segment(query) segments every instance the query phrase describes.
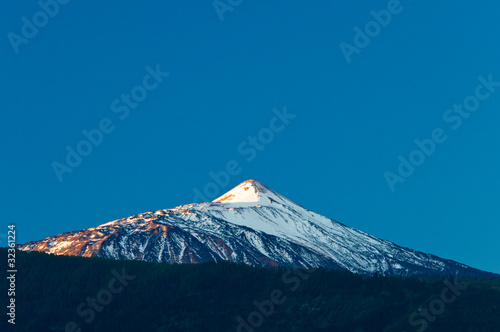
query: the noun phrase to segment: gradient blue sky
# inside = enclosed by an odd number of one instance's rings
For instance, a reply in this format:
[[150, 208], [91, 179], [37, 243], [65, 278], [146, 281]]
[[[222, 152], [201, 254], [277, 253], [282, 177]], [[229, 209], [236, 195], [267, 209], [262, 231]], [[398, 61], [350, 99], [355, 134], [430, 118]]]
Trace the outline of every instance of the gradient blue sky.
[[[41, 8], [35, 1], [23, 2], [8, 0], [0, 4], [1, 55], [0, 97], [3, 120], [0, 124], [2, 225], [0, 245], [6, 246], [7, 223], [16, 223], [18, 244], [64, 232], [95, 226], [108, 221], [146, 211], [192, 203], [194, 187], [202, 190], [211, 179], [208, 173], [223, 170], [231, 159], [239, 162], [242, 169], [219, 193], [225, 192], [246, 179], [256, 179], [307, 208], [397, 244], [451, 259], [482, 269], [500, 273], [500, 178], [497, 173], [500, 168], [500, 87], [455, 131], [442, 118], [446, 110], [475, 92], [480, 74], [500, 82], [499, 3], [494, 1], [450, 1], [438, 4], [428, 1], [401, 1], [402, 10], [348, 64], [339, 46], [341, 42], [353, 44], [355, 26], [363, 27], [374, 18], [369, 13], [387, 8], [389, 1], [261, 1], [245, 1], [225, 13], [222, 22], [210, 1], [157, 1], [108, 3], [72, 1], [59, 7], [59, 12], [15, 53], [7, 33], [21, 34], [23, 16], [30, 20]], [[397, 172], [399, 154], [407, 157], [416, 148], [414, 140], [429, 138], [434, 128], [442, 128], [449, 137], [404, 183], [398, 183], [392, 193], [384, 177], [384, 171]], [[103, 118], [109, 118], [116, 128], [60, 183], [50, 163], [64, 161], [68, 145], [74, 148], [84, 137], [81, 130], [97, 128]], [[238, 145], [268, 126], [274, 108], [284, 109], [297, 116], [249, 163], [237, 150]], [[147, 66], [171, 73], [122, 121], [111, 109], [110, 103], [143, 82]]]

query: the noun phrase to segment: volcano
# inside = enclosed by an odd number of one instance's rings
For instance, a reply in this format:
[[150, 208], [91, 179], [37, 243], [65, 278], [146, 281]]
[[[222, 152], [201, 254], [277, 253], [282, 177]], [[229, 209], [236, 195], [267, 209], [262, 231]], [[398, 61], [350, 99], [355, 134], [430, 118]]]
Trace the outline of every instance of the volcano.
[[183, 205], [173, 208], [147, 212], [108, 222], [96, 227], [64, 233], [41, 240], [19, 245], [18, 249], [26, 251], [38, 251], [60, 255], [136, 260], [173, 264], [201, 263], [215, 261], [228, 261], [247, 264], [252, 266], [306, 268], [323, 267], [329, 269], [340, 269], [366, 275], [380, 274], [398, 276], [448, 275], [463, 277], [500, 278], [499, 275], [475, 269], [460, 263], [403, 247], [375, 237], [309, 210], [279, 194], [258, 181], [247, 180], [213, 201]]

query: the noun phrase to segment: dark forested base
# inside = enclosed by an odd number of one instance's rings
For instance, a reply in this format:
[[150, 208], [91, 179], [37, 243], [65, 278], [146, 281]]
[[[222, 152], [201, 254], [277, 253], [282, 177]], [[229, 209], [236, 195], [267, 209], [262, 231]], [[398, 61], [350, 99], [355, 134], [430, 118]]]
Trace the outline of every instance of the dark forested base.
[[[500, 280], [461, 280], [456, 283], [453, 279], [439, 278], [418, 279], [376, 276], [366, 277], [343, 271], [329, 271], [322, 269], [303, 271], [259, 268], [227, 263], [173, 265], [132, 261], [118, 261], [96, 258], [56, 256], [39, 253], [16, 252], [16, 325], [7, 324], [7, 278], [2, 278], [2, 317], [0, 331], [79, 331], [161, 331], [233, 331], [246, 332], [301, 331], [367, 331], [446, 331], [500, 331]], [[88, 299], [97, 298], [96, 304], [89, 304]], [[2, 248], [0, 252], [7, 259], [7, 250]]]

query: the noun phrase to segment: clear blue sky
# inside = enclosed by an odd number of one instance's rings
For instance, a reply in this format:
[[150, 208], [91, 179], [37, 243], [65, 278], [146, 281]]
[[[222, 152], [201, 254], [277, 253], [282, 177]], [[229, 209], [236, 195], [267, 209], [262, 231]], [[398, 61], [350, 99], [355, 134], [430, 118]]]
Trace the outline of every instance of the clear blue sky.
[[[158, 1], [109, 3], [72, 1], [52, 9], [52, 17], [38, 13], [42, 8], [35, 2], [3, 1], [0, 5], [1, 54], [0, 99], [3, 119], [0, 123], [2, 227], [0, 245], [6, 246], [7, 223], [16, 223], [18, 243], [98, 225], [111, 220], [154, 209], [169, 208], [193, 202], [194, 187], [202, 191], [211, 180], [209, 173], [224, 170], [232, 159], [239, 165], [238, 174], [230, 176], [230, 184], [217, 188], [221, 194], [246, 179], [256, 179], [307, 208], [397, 244], [462, 262], [477, 268], [500, 273], [500, 175], [500, 87], [478, 87], [480, 76], [500, 82], [499, 3], [495, 1], [456, 1], [444, 3], [402, 0], [399, 6], [390, 1], [261, 1], [222, 1], [235, 4], [219, 16], [211, 1]], [[441, 128], [446, 138], [404, 182], [395, 183], [393, 193], [383, 174], [388, 171], [397, 175], [400, 155], [407, 159], [417, 147], [414, 141], [430, 138], [435, 128]], [[106, 131], [100, 143], [59, 181], [52, 163], [65, 164], [68, 146], [74, 150], [85, 137], [81, 130], [93, 131], [104, 121]], [[369, 44], [359, 36], [357, 52], [351, 53], [349, 64], [339, 44], [344, 42], [355, 47], [355, 27], [365, 30], [367, 23], [371, 35]], [[448, 113], [448, 123], [443, 117], [453, 105], [463, 103], [466, 98], [477, 111], [467, 113], [456, 130], [458, 113]], [[276, 108], [281, 113], [286, 105], [287, 112], [296, 116], [285, 126], [273, 121], [278, 133], [267, 130]], [[373, 23], [371, 12], [389, 8], [393, 11], [390, 22], [382, 15], [385, 27]], [[251, 153], [248, 137], [259, 135], [267, 142]], [[134, 92], [138, 102], [121, 100]], [[39, 27], [36, 33], [28, 27], [35, 19]], [[158, 70], [162, 73], [155, 80], [148, 72]], [[474, 106], [476, 89], [483, 100]]]

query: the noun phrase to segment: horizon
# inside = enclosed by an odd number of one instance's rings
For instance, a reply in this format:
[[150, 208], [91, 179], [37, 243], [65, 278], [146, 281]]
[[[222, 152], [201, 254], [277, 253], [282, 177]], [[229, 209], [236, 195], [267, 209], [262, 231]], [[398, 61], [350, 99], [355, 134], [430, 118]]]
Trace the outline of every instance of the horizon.
[[496, 45], [498, 2], [482, 7], [459, 0], [452, 6], [405, 0], [389, 0], [373, 2], [307, 4], [281, 1], [261, 4], [244, 2], [221, 9], [212, 3], [180, 3], [89, 4], [59, 1], [57, 11], [34, 3], [1, 3], [3, 18], [0, 23], [3, 32], [0, 95], [4, 103], [0, 135], [4, 161], [0, 164], [4, 221], [0, 233], [0, 246], [7, 246], [7, 225], [16, 223], [17, 244], [27, 243], [65, 232], [84, 229], [133, 215], [192, 203], [198, 198], [216, 199], [247, 179], [255, 179], [281, 195], [314, 212], [397, 245], [449, 259], [485, 271], [500, 273], [498, 257], [500, 226], [499, 188], [500, 108], [500, 49]]

